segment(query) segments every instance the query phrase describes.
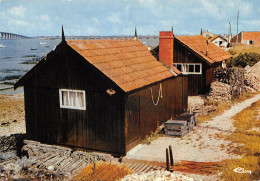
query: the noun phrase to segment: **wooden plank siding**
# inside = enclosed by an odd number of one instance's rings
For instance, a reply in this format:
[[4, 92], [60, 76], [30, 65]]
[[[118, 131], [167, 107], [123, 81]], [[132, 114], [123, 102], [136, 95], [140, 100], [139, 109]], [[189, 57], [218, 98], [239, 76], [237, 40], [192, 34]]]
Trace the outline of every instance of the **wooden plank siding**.
[[189, 86], [188, 90], [188, 94], [189, 96], [193, 96], [201, 94], [204, 94], [208, 92], [210, 88], [210, 83], [214, 81], [214, 72], [217, 68], [221, 68], [221, 62], [215, 63], [212, 65], [207, 64], [207, 63], [197, 56], [181, 43], [176, 38], [174, 41], [174, 56], [173, 63], [201, 63], [202, 65], [202, 74], [189, 74], [188, 77], [188, 86]]
[[[165, 81], [161, 82], [162, 90], [162, 99], [160, 98], [158, 105], [154, 105], [152, 100], [151, 91], [152, 90], [154, 101], [156, 104], [160, 88], [160, 83], [157, 83], [149, 87], [143, 89], [137, 92], [132, 93], [127, 97], [126, 106], [126, 137], [128, 138], [126, 141], [126, 150], [128, 151], [140, 142], [146, 135], [150, 135], [152, 131], [154, 131], [158, 125], [163, 123], [172, 117], [173, 118], [187, 110], [187, 96], [188, 89], [187, 76], [181, 76]], [[140, 125], [136, 125], [137, 121], [131, 120], [138, 117], [140, 120]], [[132, 111], [134, 104], [136, 110], [139, 106], [139, 110]], [[132, 114], [136, 113], [136, 115], [130, 115], [129, 110]], [[134, 137], [131, 135], [134, 134]]]
[[[124, 138], [124, 100], [124, 93], [113, 82], [93, 69], [85, 62], [75, 55], [75, 53], [68, 49], [68, 51], [56, 52], [55, 59], [49, 61], [39, 70], [35, 70], [34, 79], [25, 85], [25, 98], [26, 120], [26, 127], [29, 139], [38, 140], [43, 142], [80, 147], [97, 150], [123, 154], [125, 153]], [[86, 110], [66, 109], [60, 108], [59, 101], [59, 88], [67, 89], [86, 90]], [[109, 88], [113, 88], [117, 93], [110, 97], [105, 91]]]

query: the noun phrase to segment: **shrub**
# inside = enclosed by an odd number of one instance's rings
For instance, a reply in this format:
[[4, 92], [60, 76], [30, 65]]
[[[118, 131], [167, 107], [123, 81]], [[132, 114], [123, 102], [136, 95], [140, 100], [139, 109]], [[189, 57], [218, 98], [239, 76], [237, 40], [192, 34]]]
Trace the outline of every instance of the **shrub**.
[[227, 67], [241, 67], [243, 68], [247, 66], [247, 65], [252, 66], [258, 62], [260, 61], [260, 54], [256, 53], [245, 53], [241, 54], [241, 52], [237, 57], [231, 58], [227, 61]]

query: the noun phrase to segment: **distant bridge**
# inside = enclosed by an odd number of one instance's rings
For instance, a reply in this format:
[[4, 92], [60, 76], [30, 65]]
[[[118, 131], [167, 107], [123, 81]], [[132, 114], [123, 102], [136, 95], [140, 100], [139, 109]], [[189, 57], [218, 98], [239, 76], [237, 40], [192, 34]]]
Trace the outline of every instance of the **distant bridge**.
[[25, 36], [12, 33], [4, 32], [0, 32], [1, 38], [2, 39], [19, 39], [30, 38]]

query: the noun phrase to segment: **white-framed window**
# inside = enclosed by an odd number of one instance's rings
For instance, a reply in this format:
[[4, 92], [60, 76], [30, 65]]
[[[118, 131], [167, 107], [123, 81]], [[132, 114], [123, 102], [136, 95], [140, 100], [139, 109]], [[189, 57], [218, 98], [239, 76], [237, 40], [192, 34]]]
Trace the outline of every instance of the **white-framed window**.
[[63, 89], [59, 89], [60, 104], [60, 108], [74, 109], [85, 110], [86, 110], [85, 92], [84, 90], [79, 90]]
[[202, 64], [200, 63], [174, 63], [173, 65], [180, 71], [184, 74], [202, 74]]

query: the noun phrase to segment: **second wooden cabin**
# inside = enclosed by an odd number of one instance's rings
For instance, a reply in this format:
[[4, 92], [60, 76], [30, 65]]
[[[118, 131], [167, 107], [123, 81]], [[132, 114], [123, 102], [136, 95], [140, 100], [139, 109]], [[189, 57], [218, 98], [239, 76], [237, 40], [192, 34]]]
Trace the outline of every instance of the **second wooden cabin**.
[[201, 35], [187, 36], [173, 36], [173, 31], [161, 31], [159, 37], [159, 44], [152, 52], [157, 59], [163, 62], [169, 66], [174, 66], [184, 74], [188, 76], [188, 96], [195, 96], [200, 94], [204, 94], [208, 92], [210, 88], [210, 84], [214, 81], [214, 70], [222, 68], [225, 64], [225, 60], [231, 57], [230, 54], [221, 49], [211, 42], [207, 41], [207, 39]]

